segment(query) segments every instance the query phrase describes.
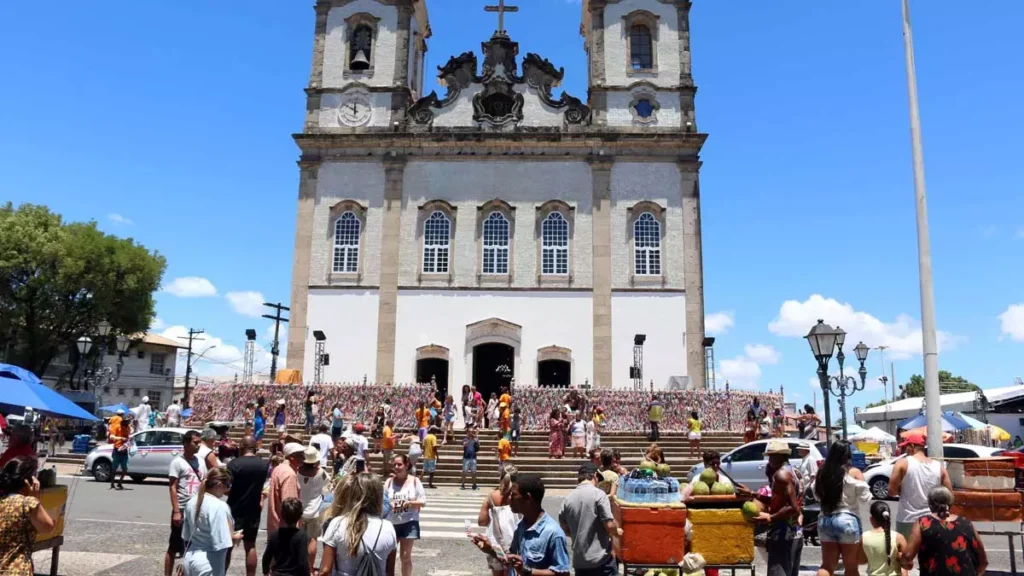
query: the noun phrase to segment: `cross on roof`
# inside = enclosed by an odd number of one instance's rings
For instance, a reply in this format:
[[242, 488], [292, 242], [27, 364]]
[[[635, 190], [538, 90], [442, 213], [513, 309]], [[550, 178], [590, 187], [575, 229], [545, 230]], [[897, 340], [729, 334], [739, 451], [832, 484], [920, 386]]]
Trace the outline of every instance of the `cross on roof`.
[[505, 6], [505, 0], [498, 0], [498, 6], [485, 6], [485, 11], [490, 12], [498, 12], [498, 25], [497, 32], [503, 34], [505, 33], [504, 24], [504, 14], [507, 12], [518, 12], [519, 8], [516, 6]]

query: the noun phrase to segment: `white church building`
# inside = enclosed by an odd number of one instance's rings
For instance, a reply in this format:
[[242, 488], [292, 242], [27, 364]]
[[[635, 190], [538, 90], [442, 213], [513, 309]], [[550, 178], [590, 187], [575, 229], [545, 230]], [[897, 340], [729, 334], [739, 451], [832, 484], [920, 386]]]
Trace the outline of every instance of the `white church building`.
[[[584, 0], [581, 29], [588, 57], [589, 100], [558, 91], [564, 70], [511, 39], [504, 30], [480, 31], [478, 50], [470, 43], [438, 70], [445, 94], [423, 94], [424, 57], [431, 34], [427, 0], [317, 0], [313, 60], [304, 130], [295, 136], [301, 156], [287, 367], [301, 369], [305, 382], [313, 382], [316, 367], [314, 331], [324, 334], [322, 382], [427, 382], [433, 377], [457, 398], [462, 385], [477, 385], [485, 394], [513, 381], [515, 386], [589, 385], [600, 388], [633, 387], [634, 335], [644, 334], [643, 386], [705, 385], [703, 285], [698, 155], [707, 136], [696, 130], [687, 0]], [[518, 19], [544, 9], [542, 2], [523, 4]], [[467, 8], [484, 10], [483, 2], [466, 0]]]

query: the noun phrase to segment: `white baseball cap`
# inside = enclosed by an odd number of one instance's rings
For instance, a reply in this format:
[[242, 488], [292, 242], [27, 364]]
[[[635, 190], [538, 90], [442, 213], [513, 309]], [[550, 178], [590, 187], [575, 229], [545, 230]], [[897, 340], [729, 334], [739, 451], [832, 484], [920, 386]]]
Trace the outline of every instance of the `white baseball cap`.
[[306, 448], [302, 444], [295, 442], [291, 442], [284, 445], [283, 449], [283, 453], [286, 458], [298, 453], [303, 453]]
[[148, 396], [144, 396], [141, 401], [144, 403], [148, 403], [149, 402], [149, 398]]

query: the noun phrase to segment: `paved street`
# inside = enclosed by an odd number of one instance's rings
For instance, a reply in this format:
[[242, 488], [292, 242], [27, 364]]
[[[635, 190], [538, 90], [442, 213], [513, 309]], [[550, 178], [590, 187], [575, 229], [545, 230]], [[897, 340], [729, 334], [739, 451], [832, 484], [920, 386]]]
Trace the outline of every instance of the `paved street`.
[[[162, 573], [163, 554], [167, 541], [170, 503], [166, 481], [152, 480], [139, 484], [128, 484], [123, 492], [108, 490], [107, 485], [95, 483], [92, 479], [63, 477], [60, 482], [69, 485], [70, 496], [65, 533], [66, 544], [61, 553], [61, 574], [65, 576], [116, 576], [157, 575]], [[464, 520], [469, 519], [474, 523], [485, 492], [443, 489], [428, 492], [428, 505], [423, 512], [421, 522], [424, 539], [416, 544], [414, 574], [436, 576], [485, 576], [489, 573], [480, 554], [465, 538]], [[1009, 557], [1005, 538], [984, 537], [993, 568], [1009, 570]], [[820, 548], [806, 547], [803, 554], [804, 573], [812, 574], [820, 559]], [[544, 506], [551, 513], [558, 513], [564, 491], [547, 497]], [[49, 553], [38, 553], [35, 558], [38, 573], [49, 566]], [[235, 576], [245, 574], [237, 559], [228, 574]], [[262, 553], [265, 533], [261, 532], [257, 547]], [[759, 558], [759, 569], [764, 570], [763, 558]], [[1022, 552], [1017, 548], [1018, 559]]]

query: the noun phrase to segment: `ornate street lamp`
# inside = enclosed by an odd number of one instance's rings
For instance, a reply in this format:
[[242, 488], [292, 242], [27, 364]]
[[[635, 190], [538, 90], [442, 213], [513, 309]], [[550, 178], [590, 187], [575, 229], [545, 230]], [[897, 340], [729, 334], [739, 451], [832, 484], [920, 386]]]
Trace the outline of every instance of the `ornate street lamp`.
[[837, 331], [820, 319], [805, 337], [810, 345], [813, 354], [818, 364], [817, 374], [823, 394], [826, 434], [826, 442], [831, 432], [830, 404], [828, 392], [829, 385], [828, 380], [828, 366], [836, 345], [838, 335]]
[[[807, 336], [819, 366], [818, 373], [824, 396], [827, 434], [831, 434], [831, 426], [829, 402], [829, 394], [837, 397], [842, 417], [842, 438], [846, 441], [848, 434], [848, 427], [846, 409], [846, 399], [858, 391], [865, 389], [867, 371], [864, 365], [870, 349], [861, 341], [853, 350], [860, 365], [858, 372], [860, 377], [859, 382], [851, 376], [845, 376], [844, 371], [845, 355], [842, 351], [847, 333], [839, 327], [833, 329], [820, 320]], [[839, 365], [840, 375], [828, 377], [828, 364], [833, 351], [829, 344], [829, 339], [836, 350], [835, 355]]]

